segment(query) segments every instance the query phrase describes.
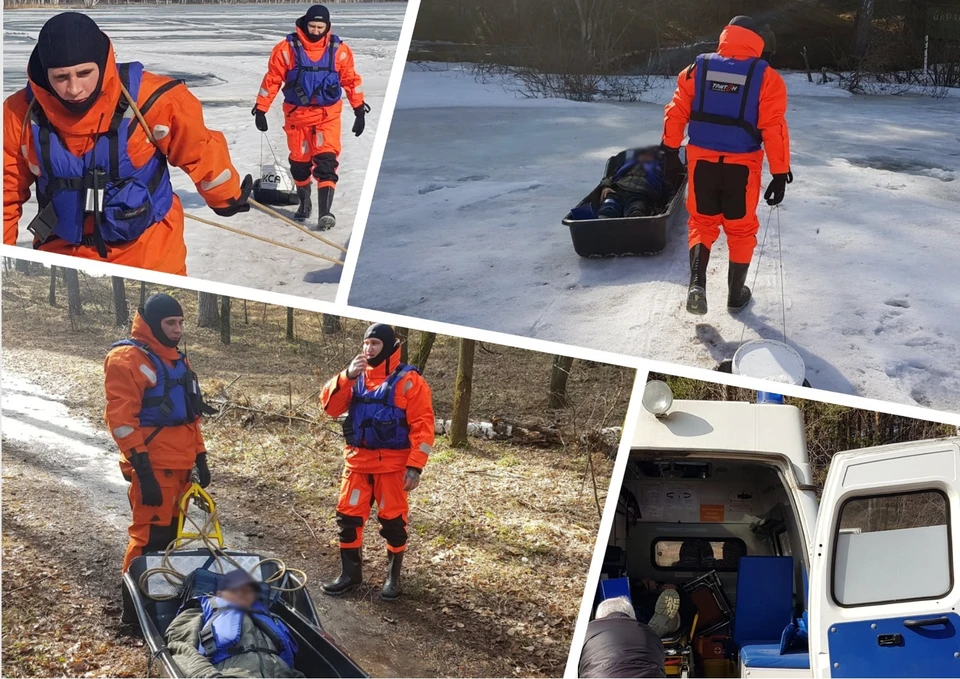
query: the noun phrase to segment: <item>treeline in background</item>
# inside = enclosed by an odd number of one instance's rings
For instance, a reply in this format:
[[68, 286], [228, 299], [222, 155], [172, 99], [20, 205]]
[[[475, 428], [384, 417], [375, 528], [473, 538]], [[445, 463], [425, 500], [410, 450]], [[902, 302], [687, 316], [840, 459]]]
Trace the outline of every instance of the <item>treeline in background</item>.
[[[720, 31], [733, 16], [744, 13], [774, 32], [776, 48], [771, 61], [776, 68], [806, 70], [811, 80], [836, 81], [851, 91], [863, 91], [866, 81], [889, 85], [960, 86], [960, 0], [745, 0], [552, 0], [422, 0], [409, 59], [413, 60], [467, 62], [490, 69], [570, 75], [674, 75], [691, 63], [697, 54], [715, 49]], [[564, 96], [562, 89], [551, 95]]]
[[[785, 397], [785, 403], [801, 409], [804, 418], [807, 448], [817, 485], [822, 488], [831, 459], [835, 453], [875, 446], [923, 440], [957, 435], [959, 430], [955, 426], [885, 413], [871, 411], [806, 399]], [[720, 384], [664, 374], [649, 373], [648, 380], [664, 380], [671, 388], [676, 399], [692, 400], [756, 402], [757, 391]]]

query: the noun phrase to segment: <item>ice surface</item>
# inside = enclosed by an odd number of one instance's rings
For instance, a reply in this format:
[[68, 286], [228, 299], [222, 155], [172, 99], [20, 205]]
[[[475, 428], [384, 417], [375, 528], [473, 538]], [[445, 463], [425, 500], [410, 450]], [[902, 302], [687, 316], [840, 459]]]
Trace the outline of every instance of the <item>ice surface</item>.
[[[598, 181], [607, 158], [626, 147], [659, 142], [663, 107], [673, 88], [663, 80], [644, 97], [652, 103], [590, 103], [522, 99], [508, 78], [482, 84], [455, 68], [411, 66], [405, 74], [349, 299], [355, 305], [708, 368], [732, 357], [742, 339], [783, 337], [777, 249], [782, 236], [787, 338], [806, 361], [808, 379], [817, 388], [957, 411], [960, 405], [960, 290], [955, 281], [960, 259], [960, 146], [957, 128], [960, 98], [853, 96], [834, 87], [808, 84], [804, 74], [787, 73], [794, 181], [778, 214], [773, 213], [759, 266], [756, 257], [747, 284], [755, 288], [755, 302], [736, 319], [725, 312], [726, 242], [719, 241], [709, 266], [709, 314], [698, 319], [684, 309], [688, 278], [685, 228], [681, 219], [658, 257], [590, 260], [577, 257], [561, 219]], [[761, 239], [771, 211], [761, 205]]]
[[[222, 131], [229, 141], [232, 158], [239, 171], [259, 177], [261, 137], [250, 114], [272, 47], [293, 29], [294, 22], [307, 5], [270, 5], [168, 5], [133, 7], [99, 7], [88, 12], [112, 39], [119, 61], [141, 60], [149, 71], [183, 79], [203, 104], [207, 126]], [[340, 158], [340, 179], [333, 211], [337, 216], [337, 227], [322, 235], [345, 246], [349, 240], [406, 5], [388, 4], [336, 4], [331, 10], [334, 31], [353, 49], [370, 111], [364, 135], [358, 138], [349, 133], [354, 118], [347, 104], [344, 108], [343, 151]], [[340, 273], [340, 266], [187, 220], [188, 272], [190, 276], [333, 301]], [[187, 212], [334, 258], [341, 253], [279, 221], [255, 211], [229, 219], [219, 218], [206, 207], [186, 174], [174, 169], [171, 177]], [[4, 97], [25, 85], [26, 63], [42, 24], [56, 11], [46, 10], [4, 11]], [[288, 162], [279, 96], [268, 114], [269, 137], [282, 164]], [[31, 238], [25, 227], [37, 209], [32, 200], [21, 220], [20, 245], [31, 247]], [[278, 209], [292, 218], [294, 206]], [[264, 144], [264, 161], [272, 157]]]

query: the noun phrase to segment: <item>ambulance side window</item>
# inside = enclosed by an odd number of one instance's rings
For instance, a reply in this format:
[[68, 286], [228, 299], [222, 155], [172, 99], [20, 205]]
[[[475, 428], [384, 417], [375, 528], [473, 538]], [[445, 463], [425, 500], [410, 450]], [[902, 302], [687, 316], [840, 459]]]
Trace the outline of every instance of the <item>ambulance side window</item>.
[[832, 579], [832, 595], [837, 604], [846, 607], [938, 598], [948, 593], [954, 587], [949, 525], [950, 521], [948, 498], [941, 490], [924, 491], [852, 498], [842, 503], [834, 544]]

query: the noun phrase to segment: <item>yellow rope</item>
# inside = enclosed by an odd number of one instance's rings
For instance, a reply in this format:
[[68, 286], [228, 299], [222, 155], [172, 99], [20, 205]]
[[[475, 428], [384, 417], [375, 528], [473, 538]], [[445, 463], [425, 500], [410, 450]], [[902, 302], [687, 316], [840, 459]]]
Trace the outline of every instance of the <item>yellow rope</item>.
[[345, 248], [313, 232], [282, 214], [266, 206], [251, 198], [246, 201], [253, 207], [288, 224], [326, 244], [344, 253], [348, 252]]
[[185, 212], [184, 216], [195, 221], [220, 228], [237, 234], [242, 235], [264, 242], [291, 250], [327, 261], [343, 267], [343, 262], [328, 256], [311, 252], [307, 250], [286, 244], [250, 233]]

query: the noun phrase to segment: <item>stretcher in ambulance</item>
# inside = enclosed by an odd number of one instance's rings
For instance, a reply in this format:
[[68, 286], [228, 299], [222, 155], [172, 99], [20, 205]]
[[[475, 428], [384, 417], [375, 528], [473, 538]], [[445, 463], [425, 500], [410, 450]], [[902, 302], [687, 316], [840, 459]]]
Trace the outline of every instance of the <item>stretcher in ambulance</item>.
[[834, 454], [819, 497], [806, 447], [802, 412], [774, 395], [761, 395], [758, 403], [673, 400], [665, 382], [648, 383], [637, 428], [604, 563], [600, 594], [626, 588], [634, 592], [673, 586], [682, 593], [681, 629], [665, 642], [668, 676], [791, 677], [960, 677], [960, 477], [960, 437], [896, 444]]

